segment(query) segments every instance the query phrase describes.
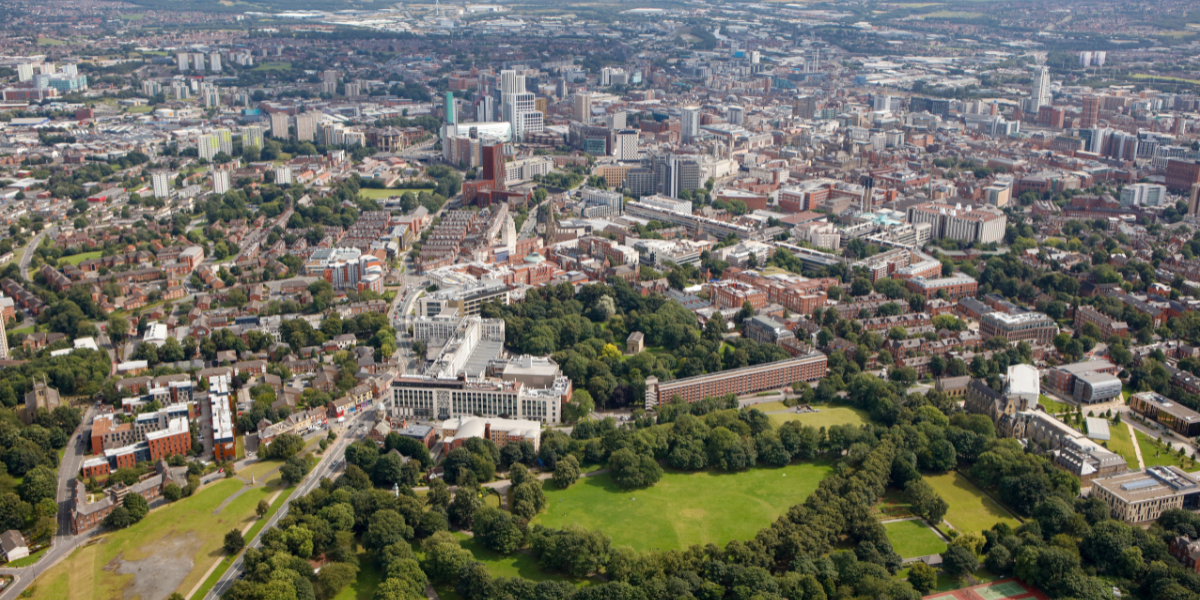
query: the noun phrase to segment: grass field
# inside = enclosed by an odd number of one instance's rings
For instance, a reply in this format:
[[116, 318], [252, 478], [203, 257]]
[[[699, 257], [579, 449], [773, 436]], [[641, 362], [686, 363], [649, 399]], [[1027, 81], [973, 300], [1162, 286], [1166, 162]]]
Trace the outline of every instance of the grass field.
[[356, 581], [342, 589], [332, 600], [370, 600], [374, 596], [375, 590], [383, 580], [383, 574], [379, 569], [374, 557], [370, 553], [364, 552], [358, 553], [359, 569]]
[[1127, 465], [1134, 469], [1138, 464], [1136, 452], [1134, 448], [1134, 444], [1130, 436], [1128, 426], [1123, 422], [1115, 425], [1110, 422], [1109, 426], [1110, 436], [1112, 438], [1105, 443], [1107, 448], [1125, 458]]
[[95, 251], [91, 252], [86, 252], [68, 256], [61, 257], [59, 260], [60, 265], [65, 263], [66, 264], [78, 265], [85, 260], [98, 259], [103, 255], [101, 251]]
[[483, 545], [480, 541], [473, 538], [466, 538], [461, 541], [461, 546], [471, 552], [476, 560], [486, 565], [492, 577], [521, 577], [535, 582], [547, 580], [558, 580], [571, 582], [580, 587], [591, 585], [593, 581], [589, 579], [581, 580], [576, 580], [560, 574], [547, 572], [542, 569], [538, 563], [536, 558], [528, 554], [516, 552], [510, 555], [505, 555], [489, 549]]
[[950, 506], [944, 519], [959, 531], [982, 531], [990, 528], [998, 522], [1005, 522], [1015, 528], [1020, 524], [1008, 511], [984, 495], [982, 491], [958, 472], [934, 476], [926, 476], [925, 479]]
[[1140, 80], [1160, 80], [1164, 81], [1194, 84], [1200, 84], [1200, 80], [1181, 78], [1175, 77], [1144, 74], [1131, 74], [1129, 77]]
[[140, 113], [138, 114], [150, 113], [154, 111], [156, 107], [147, 105], [141, 106], [132, 106], [126, 107], [127, 112], [132, 113]]
[[903, 558], [913, 558], [935, 554], [939, 554], [947, 549], [947, 544], [939, 538], [937, 534], [923, 522], [919, 520], [909, 520], [886, 523], [884, 527], [895, 551]]
[[612, 538], [614, 546], [628, 545], [640, 550], [659, 549], [682, 549], [694, 544], [714, 543], [722, 547], [731, 539], [748, 539], [792, 506], [803, 501], [832, 468], [827, 462], [793, 464], [782, 468], [759, 468], [737, 473], [703, 472], [691, 473], [668, 471], [659, 483], [647, 489], [623, 490], [615, 486], [608, 474], [582, 479], [566, 490], [560, 490], [553, 483], [545, 482], [548, 510], [535, 521], [548, 527], [559, 528], [572, 524], [603, 531]]
[[766, 413], [770, 412], [787, 410], [789, 408], [781, 401], [774, 401], [770, 402], [764, 402], [752, 405], [751, 408], [754, 408]]
[[67, 44], [67, 42], [65, 41], [44, 37], [38, 37], [37, 41], [37, 45], [42, 46], [58, 46]]
[[[1146, 467], [1159, 466], [1176, 466], [1189, 472], [1196, 469], [1195, 462], [1189, 458], [1182, 459], [1173, 451], [1169, 452], [1154, 439], [1140, 431], [1135, 431], [1137, 440]], [[1136, 465], [1136, 459], [1132, 464]]]
[[[265, 516], [258, 520], [245, 532], [244, 537], [247, 541], [252, 540], [294, 492], [294, 487], [285, 490], [273, 501], [270, 508]], [[204, 598], [231, 566], [234, 558], [227, 555], [222, 559], [220, 564], [213, 571], [199, 588], [192, 598], [198, 600]], [[278, 484], [280, 480], [276, 479], [272, 484]]]
[[400, 196], [407, 192], [411, 192], [416, 195], [423, 191], [431, 192], [434, 190], [427, 188], [407, 188], [385, 189], [362, 188], [359, 195], [369, 199], [386, 199], [392, 196]]
[[798, 421], [817, 428], [848, 424], [853, 425], [861, 425], [870, 421], [867, 412], [855, 408], [826, 405], [816, 407], [819, 412], [811, 413], [785, 413], [768, 415], [773, 426], [778, 427], [789, 421]]
[[[213, 511], [244, 485], [240, 480], [230, 479], [212, 485], [193, 496], [154, 511], [140, 522], [127, 529], [101, 535], [94, 543], [78, 549], [69, 557], [42, 575], [34, 586], [29, 589], [27, 597], [52, 599], [67, 598], [87, 600], [139, 596], [164, 596], [173, 591], [190, 592], [216, 560], [223, 556], [223, 534], [236, 527], [242, 528], [255, 518], [254, 510], [259, 500], [269, 497], [276, 489], [266, 486], [249, 488], [214, 516]], [[136, 580], [129, 567], [140, 573]]]
[[1074, 410], [1073, 406], [1053, 399], [1043, 394], [1040, 394], [1038, 404], [1044, 407], [1047, 412], [1051, 414], [1058, 414]]

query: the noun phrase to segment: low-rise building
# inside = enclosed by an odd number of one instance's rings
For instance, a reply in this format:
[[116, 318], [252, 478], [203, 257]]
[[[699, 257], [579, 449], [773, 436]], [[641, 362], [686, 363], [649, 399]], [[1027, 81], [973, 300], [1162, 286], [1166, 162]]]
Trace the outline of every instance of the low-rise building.
[[1200, 413], [1199, 413], [1155, 392], [1141, 392], [1131, 395], [1129, 405], [1130, 409], [1180, 434], [1190, 438], [1200, 435]]
[[1033, 312], [1014, 314], [996, 311], [983, 315], [980, 321], [980, 334], [985, 340], [994, 337], [1002, 337], [1012, 344], [1024, 341], [1031, 345], [1050, 345], [1058, 332], [1058, 328], [1053, 319], [1043, 313]]
[[1102, 500], [1109, 506], [1112, 517], [1133, 524], [1149, 522], [1157, 519], [1167, 510], [1181, 508], [1193, 510], [1200, 506], [1200, 481], [1175, 466], [1149, 467], [1143, 471], [1132, 472], [1105, 478], [1099, 478], [1092, 481], [1092, 495]]
[[497, 447], [501, 448], [510, 443], [517, 443], [527, 441], [533, 444], [535, 451], [540, 448], [540, 439], [541, 423], [529, 420], [476, 417], [457, 417], [443, 422], [441, 426], [444, 446], [446, 453], [462, 446], [468, 439], [476, 437], [491, 440]]

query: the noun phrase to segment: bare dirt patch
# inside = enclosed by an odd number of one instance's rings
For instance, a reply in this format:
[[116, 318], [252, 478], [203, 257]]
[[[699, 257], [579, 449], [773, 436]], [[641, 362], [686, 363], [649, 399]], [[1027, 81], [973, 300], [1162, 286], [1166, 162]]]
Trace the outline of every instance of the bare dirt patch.
[[150, 546], [143, 548], [146, 558], [134, 561], [124, 559], [121, 553], [105, 566], [105, 570], [124, 575], [134, 576], [123, 588], [124, 600], [131, 600], [135, 598], [142, 600], [161, 600], [166, 598], [180, 586], [194, 566], [194, 556], [200, 549], [203, 542], [190, 532], [182, 535], [172, 535]]

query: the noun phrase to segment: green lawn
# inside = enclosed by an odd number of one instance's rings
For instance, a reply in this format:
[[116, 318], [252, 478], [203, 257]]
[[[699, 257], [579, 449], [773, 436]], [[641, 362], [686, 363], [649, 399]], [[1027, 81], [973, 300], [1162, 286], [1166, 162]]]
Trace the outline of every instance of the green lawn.
[[130, 113], [137, 113], [139, 114], [150, 113], [154, 111], [156, 107], [147, 105], [143, 105], [141, 106], [130, 106], [126, 107], [126, 111]]
[[547, 580], [558, 580], [571, 582], [580, 587], [590, 585], [594, 582], [590, 579], [576, 580], [564, 575], [544, 571], [540, 566], [536, 558], [531, 555], [516, 551], [508, 556], [489, 549], [479, 541], [473, 538], [466, 538], [461, 541], [462, 547], [468, 549], [473, 555], [475, 560], [481, 562], [487, 566], [492, 577], [506, 577], [510, 578], [519, 577], [537, 582]]
[[936, 533], [920, 520], [909, 520], [886, 523], [884, 527], [895, 551], [903, 558], [912, 558], [940, 553], [946, 550], [947, 544], [940, 539]]
[[1015, 529], [1020, 523], [1005, 509], [984, 495], [982, 491], [958, 472], [926, 477], [924, 478], [950, 506], [945, 518], [954, 528], [964, 532], [973, 531], [982, 531], [990, 528], [998, 522], [1006, 522]]
[[372, 555], [366, 552], [359, 552], [358, 556], [359, 562], [359, 571], [355, 582], [342, 589], [332, 600], [371, 600], [377, 587], [383, 580], [383, 574], [380, 570], [377, 563]]
[[[275, 499], [267, 513], [263, 518], [257, 520], [244, 535], [246, 541], [252, 540], [292, 494], [295, 490], [295, 486], [285, 490]], [[227, 555], [222, 559], [220, 564], [209, 576], [198, 590], [196, 594], [192, 596], [193, 600], [202, 600], [226, 572], [232, 564], [232, 557]], [[274, 483], [280, 483], [276, 479]]]
[[59, 259], [60, 265], [65, 264], [78, 265], [85, 260], [98, 259], [102, 256], [102, 251], [94, 251], [92, 252], [86, 252], [68, 256], [64, 256]]
[[44, 37], [38, 37], [37, 42], [38, 46], [58, 46], [67, 44], [67, 42], [65, 41]]
[[0, 567], [7, 568], [20, 568], [32, 565], [38, 561], [51, 548], [48, 546], [35, 552], [27, 557], [23, 558], [0, 565]]
[[1129, 428], [1124, 422], [1113, 425], [1110, 421], [1109, 430], [1112, 438], [1105, 443], [1108, 449], [1122, 456], [1126, 461], [1128, 467], [1135, 470], [1138, 466], [1137, 457], [1133, 442], [1129, 434]]
[[771, 402], [764, 402], [752, 405], [749, 407], [757, 409], [764, 413], [787, 410], [789, 408], [781, 401], [773, 401]]
[[[1168, 451], [1153, 438], [1140, 431], [1135, 430], [1137, 441], [1146, 467], [1161, 466], [1176, 466], [1189, 472], [1196, 469], [1196, 463], [1189, 458], [1180, 459], [1176, 451]], [[1136, 461], [1132, 464], [1136, 465]]]
[[786, 413], [769, 415], [771, 423], [776, 428], [789, 421], [799, 421], [804, 424], [819, 428], [823, 427], [827, 428], [836, 425], [861, 425], [869, 422], [869, 417], [866, 412], [856, 408], [827, 405], [814, 407], [819, 412], [809, 413]]
[[68, 558], [43, 574], [27, 593], [29, 598], [96, 600], [121, 597], [133, 583], [134, 575], [117, 573], [115, 567], [122, 561], [157, 561], [163, 568], [148, 567], [153, 571], [179, 576], [176, 591], [186, 594], [194, 588], [214, 562], [223, 556], [223, 535], [231, 529], [244, 527], [255, 518], [254, 511], [259, 500], [270, 496], [276, 488], [258, 486], [247, 490], [214, 515], [213, 511], [226, 499], [244, 486], [240, 480], [232, 479], [218, 482], [190, 497], [152, 512], [142, 521], [127, 529], [101, 535], [98, 542], [75, 550]]
[[277, 70], [289, 70], [293, 67], [291, 62], [264, 62], [255, 66], [252, 70], [258, 71]]
[[416, 195], [423, 191], [432, 193], [434, 190], [431, 188], [408, 188], [386, 189], [362, 188], [359, 195], [369, 199], [386, 199], [392, 196], [400, 196], [407, 192], [411, 192]]
[[646, 489], [623, 490], [615, 486], [608, 474], [584, 478], [568, 489], [561, 490], [548, 480], [544, 485], [548, 502], [547, 511], [535, 519], [536, 523], [557, 529], [575, 523], [589, 529], [599, 529], [611, 537], [614, 546], [629, 545], [639, 550], [662, 549], [683, 549], [691, 545], [712, 543], [723, 546], [732, 539], [747, 540], [792, 506], [801, 503], [831, 470], [830, 463], [797, 463], [781, 468], [757, 468], [737, 473], [709, 471], [692, 473], [668, 471], [657, 485]]
[[1075, 410], [1074, 406], [1055, 400], [1043, 394], [1040, 395], [1038, 404], [1044, 407], [1047, 412], [1051, 414], [1058, 414]]

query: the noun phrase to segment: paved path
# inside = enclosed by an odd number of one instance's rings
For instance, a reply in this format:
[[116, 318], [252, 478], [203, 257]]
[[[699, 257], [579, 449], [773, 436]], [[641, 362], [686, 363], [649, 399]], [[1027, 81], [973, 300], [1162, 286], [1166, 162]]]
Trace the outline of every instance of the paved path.
[[1137, 460], [1139, 469], [1144, 469], [1145, 465], [1139, 443], [1133, 426], [1129, 422], [1124, 422], [1124, 424], [1128, 429]]
[[[341, 468], [344, 462], [344, 450], [348, 444], [363, 437], [352, 435], [356, 431], [360, 419], [367, 414], [373, 414], [373, 409], [361, 412], [347, 420], [337, 440], [329, 447], [316, 466], [296, 488], [286, 501], [259, 531], [253, 540], [247, 540], [246, 548], [257, 548], [261, 546], [261, 538], [264, 532], [275, 526], [288, 512], [292, 500], [303, 496], [311, 491], [319, 483], [322, 478], [334, 476]], [[237, 579], [242, 568], [244, 553], [238, 556], [205, 597], [205, 600], [217, 600], [230, 588]]]

